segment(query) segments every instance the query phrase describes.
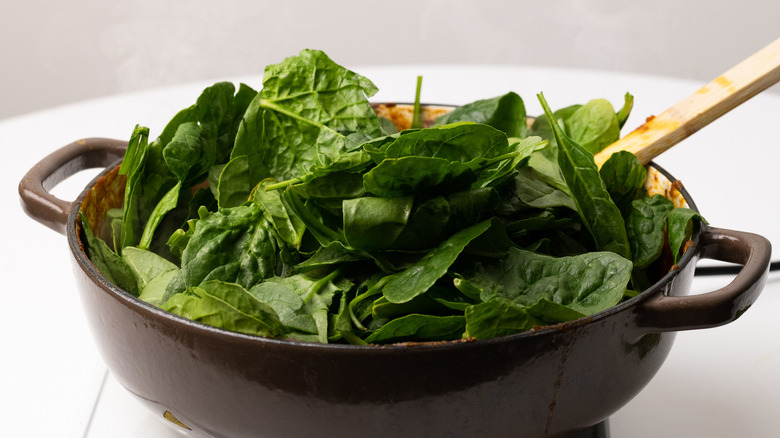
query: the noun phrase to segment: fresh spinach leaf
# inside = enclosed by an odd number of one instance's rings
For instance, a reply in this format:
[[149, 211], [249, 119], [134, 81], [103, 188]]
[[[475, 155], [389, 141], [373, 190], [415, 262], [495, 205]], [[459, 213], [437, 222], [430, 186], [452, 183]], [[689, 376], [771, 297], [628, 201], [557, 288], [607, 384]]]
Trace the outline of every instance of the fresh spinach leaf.
[[551, 300], [547, 298], [540, 298], [536, 303], [528, 307], [528, 313], [536, 317], [545, 324], [552, 324], [575, 320], [587, 316], [586, 314], [560, 303]]
[[133, 271], [121, 257], [111, 250], [103, 240], [94, 235], [84, 214], [79, 212], [80, 221], [87, 241], [87, 254], [90, 260], [102, 275], [115, 284], [132, 295], [137, 296], [139, 292], [137, 282]]
[[238, 130], [232, 156], [246, 155], [249, 162], [250, 175], [247, 185], [253, 188], [261, 179], [272, 178], [282, 181], [298, 177], [307, 173], [315, 166], [326, 167], [356, 144], [350, 140], [349, 134], [357, 133], [368, 139], [381, 136], [379, 120], [366, 98], [377, 91], [376, 86], [367, 79], [338, 65], [322, 52], [315, 50], [302, 50], [299, 55], [285, 59], [282, 63], [266, 67], [261, 91], [248, 106]]
[[142, 300], [157, 307], [160, 307], [163, 301], [169, 283], [175, 278], [179, 271], [177, 267], [176, 269], [165, 271], [148, 281], [148, 282], [140, 292], [139, 297]]
[[449, 287], [443, 287], [435, 285], [430, 288], [428, 292], [404, 303], [393, 303], [388, 301], [386, 297], [382, 296], [377, 299], [372, 303], [371, 312], [374, 319], [390, 319], [410, 314], [424, 314], [440, 316], [445, 316], [463, 312], [473, 301], [469, 300], [456, 289]]
[[669, 214], [667, 218], [668, 237], [673, 257], [673, 261], [676, 265], [682, 255], [680, 252], [683, 247], [684, 243], [690, 240], [701, 223], [708, 223], [700, 214], [689, 208], [675, 207]]
[[623, 295], [631, 275], [632, 265], [630, 261], [611, 252], [593, 252], [571, 257], [553, 257], [515, 248], [511, 248], [507, 257], [498, 262], [488, 263], [478, 261], [471, 274], [461, 273], [467, 281], [479, 289], [481, 300], [487, 302], [497, 297], [508, 300], [521, 306], [533, 307], [541, 298], [559, 304], [586, 315], [602, 311], [617, 304]]
[[488, 125], [464, 122], [432, 127], [428, 129], [409, 132], [398, 137], [393, 141], [381, 147], [382, 159], [407, 157], [411, 156], [440, 158], [452, 162], [468, 163], [480, 159], [489, 159], [503, 156], [507, 153], [509, 144], [506, 134]]
[[521, 218], [507, 223], [505, 227], [507, 233], [514, 238], [518, 238], [529, 234], [535, 231], [545, 231], [563, 227], [573, 223], [573, 219], [569, 217], [558, 217], [549, 210], [543, 210], [535, 214], [528, 213]]
[[544, 144], [537, 138], [512, 141], [511, 146], [505, 134], [487, 125], [464, 122], [411, 132], [400, 136], [393, 141], [370, 153], [374, 160], [378, 161], [377, 166], [365, 173], [363, 178], [366, 191], [381, 197], [395, 197], [418, 193], [439, 194], [467, 189], [479, 181], [478, 186], [484, 186], [511, 172], [518, 163]]
[[407, 302], [415, 297], [424, 293], [440, 278], [444, 276], [460, 254], [470, 242], [488, 230], [491, 225], [491, 221], [487, 220], [458, 232], [443, 242], [433, 250], [428, 253], [410, 267], [400, 273], [390, 276], [381, 290], [384, 295], [390, 302], [397, 303]]
[[136, 279], [139, 290], [143, 291], [152, 280], [164, 273], [171, 271], [178, 271], [179, 267], [162, 257], [152, 252], [134, 247], [126, 247], [121, 257], [133, 273]]
[[[303, 333], [316, 335], [312, 340], [323, 343], [327, 343], [329, 318], [329, 309], [337, 293], [344, 293], [350, 289], [352, 285], [349, 281], [334, 282], [341, 273], [336, 271], [321, 279], [311, 278], [304, 275], [295, 275], [287, 277], [272, 277], [252, 287], [249, 292], [260, 301], [268, 304], [279, 316], [281, 322], [287, 327]], [[310, 339], [305, 337], [300, 339]]]
[[294, 266], [293, 273], [303, 273], [320, 269], [337, 266], [347, 263], [354, 262], [367, 259], [367, 257], [360, 257], [356, 251], [350, 251], [340, 242], [334, 242], [328, 245], [323, 246], [316, 250], [310, 257]]
[[430, 157], [407, 156], [407, 157], [385, 159], [378, 165], [363, 175], [363, 185], [366, 191], [376, 196], [389, 198], [405, 196], [421, 192], [427, 195], [439, 194], [443, 192], [464, 190], [470, 187], [478, 178], [472, 167], [467, 164], [458, 162], [452, 162], [442, 158]]
[[295, 186], [296, 191], [307, 198], [344, 199], [357, 198], [362, 196], [366, 193], [363, 184], [363, 174], [359, 172], [347, 171], [335, 171], [320, 176], [314, 177], [302, 184]]
[[613, 202], [617, 205], [622, 214], [625, 218], [630, 210], [632, 201], [646, 195], [644, 188], [647, 172], [646, 168], [641, 164], [635, 155], [627, 151], [620, 151], [611, 155], [609, 159], [603, 164], [599, 172], [602, 179]]
[[266, 220], [271, 223], [278, 234], [289, 246], [296, 249], [300, 249], [303, 237], [306, 227], [302, 220], [292, 212], [292, 208], [286, 204], [279, 191], [272, 191], [266, 190], [266, 187], [271, 184], [271, 181], [263, 181], [255, 189], [252, 196], [252, 201], [260, 207]]
[[414, 200], [412, 197], [386, 198], [366, 197], [343, 200], [343, 212], [344, 234], [347, 243], [350, 247], [369, 251], [373, 251], [389, 249], [401, 234], [406, 226], [409, 218]]
[[142, 190], [141, 186], [148, 144], [149, 129], [137, 125], [134, 130], [129, 141], [125, 156], [119, 169], [118, 174], [126, 176], [126, 186], [124, 194], [123, 213], [120, 242], [121, 246], [116, 249], [121, 254], [122, 247], [135, 245], [142, 225], [139, 215], [139, 198]]
[[620, 125], [615, 110], [609, 101], [605, 99], [593, 99], [576, 110], [566, 122], [570, 138], [593, 154], [597, 153], [605, 147], [618, 140], [620, 136]]
[[482, 171], [477, 182], [473, 186], [480, 187], [494, 187], [502, 184], [513, 175], [514, 171], [525, 167], [530, 161], [535, 152], [545, 149], [548, 145], [548, 142], [543, 140], [539, 137], [528, 137], [523, 139], [515, 138], [509, 138], [509, 153], [514, 157], [502, 161]]
[[417, 342], [460, 339], [465, 329], [466, 325], [464, 316], [446, 316], [442, 317], [429, 315], [411, 314], [389, 321], [366, 338], [366, 342], [379, 344], [393, 342]]
[[619, 127], [622, 128], [625, 124], [631, 112], [633, 105], [634, 97], [630, 93], [626, 93], [624, 97], [624, 104], [618, 112], [617, 117], [619, 123]]
[[[440, 241], [440, 236], [448, 231], [448, 225], [453, 218], [450, 203], [446, 197], [440, 196], [414, 203], [411, 213], [403, 228], [392, 243], [391, 249], [402, 250], [417, 250], [430, 249]], [[469, 226], [479, 221], [475, 220]], [[399, 200], [408, 198], [395, 198]]]
[[[551, 146], [557, 145], [556, 138], [550, 124], [550, 120], [546, 114], [539, 114], [534, 120], [529, 130], [528, 136], [538, 136], [549, 141]], [[566, 133], [568, 132], [568, 122], [572, 115], [583, 105], [577, 104], [556, 110], [554, 113], [556, 121], [561, 129]], [[557, 161], [557, 154], [551, 156], [553, 162]], [[556, 151], [556, 147], [552, 147], [549, 152]]]
[[219, 208], [226, 208], [239, 206], [249, 200], [252, 187], [249, 185], [250, 177], [249, 161], [247, 155], [242, 155], [233, 158], [224, 165], [220, 167], [221, 171], [217, 174], [216, 197]]
[[335, 230], [329, 227], [324, 223], [320, 214], [318, 214], [316, 209], [306, 204], [297, 193], [295, 188], [291, 186], [286, 189], [282, 194], [282, 199], [285, 204], [300, 220], [304, 224], [306, 228], [317, 240], [322, 247], [327, 246], [335, 242], [339, 242], [343, 243], [345, 239], [341, 230]]
[[528, 130], [527, 126], [526, 111], [522, 98], [513, 91], [503, 95], [488, 99], [480, 100], [460, 106], [452, 111], [437, 118], [435, 124], [442, 125], [458, 122], [467, 121], [489, 125], [506, 133], [508, 137], [525, 138]]
[[632, 202], [626, 225], [627, 234], [631, 248], [633, 262], [637, 268], [646, 268], [660, 256], [665, 242], [666, 220], [669, 213], [674, 207], [672, 202], [659, 194], [649, 198], [638, 199]]
[[167, 242], [170, 252], [179, 259], [181, 259], [183, 252], [192, 236], [194, 235], [198, 220], [205, 218], [210, 214], [209, 210], [204, 206], [202, 206], [197, 210], [198, 218], [188, 220], [186, 224], [187, 230], [180, 228], [173, 233], [172, 233]]
[[487, 339], [514, 334], [526, 331], [542, 323], [528, 313], [527, 309], [506, 299], [494, 298], [495, 299], [468, 307], [465, 311], [466, 324], [464, 338]]
[[261, 302], [240, 285], [214, 280], [204, 282], [198, 286], [189, 288], [185, 291], [174, 295], [161, 305], [162, 309], [189, 319], [233, 331], [255, 335], [277, 337], [284, 335], [288, 330], [271, 307]]
[[621, 213], [610, 197], [599, 175], [598, 168], [595, 164], [592, 154], [563, 133], [555, 121], [555, 118], [541, 93], [539, 98], [549, 120], [558, 144], [558, 163], [584, 224], [592, 236], [598, 250], [603, 251], [611, 251], [626, 258], [630, 258], [630, 249], [626, 235], [625, 226]]
[[221, 210], [199, 220], [182, 254], [181, 270], [176, 279], [172, 281], [166, 294], [169, 296], [182, 291], [175, 288], [188, 288], [198, 286], [209, 280], [217, 280], [239, 284], [245, 288], [249, 288], [266, 278], [277, 275], [282, 269], [283, 262], [280, 257], [278, 242], [274, 237], [273, 227], [263, 216], [262, 212], [256, 204], [247, 205]]
[[577, 212], [577, 208], [572, 198], [565, 192], [550, 185], [531, 167], [525, 167], [518, 170], [514, 179], [514, 193], [521, 202], [525, 205], [539, 209], [544, 209], [558, 207], [565, 207]]

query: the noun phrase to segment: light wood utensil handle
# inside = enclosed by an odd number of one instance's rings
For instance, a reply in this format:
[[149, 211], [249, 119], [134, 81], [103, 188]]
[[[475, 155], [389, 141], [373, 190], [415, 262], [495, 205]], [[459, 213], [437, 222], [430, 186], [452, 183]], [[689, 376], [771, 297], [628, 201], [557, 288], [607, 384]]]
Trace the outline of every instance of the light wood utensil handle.
[[646, 164], [663, 152], [737, 106], [780, 80], [780, 38], [721, 75], [694, 93], [663, 112], [658, 116], [649, 118], [644, 124], [595, 155], [596, 164], [600, 167], [614, 152], [624, 150], [634, 153], [642, 164]]

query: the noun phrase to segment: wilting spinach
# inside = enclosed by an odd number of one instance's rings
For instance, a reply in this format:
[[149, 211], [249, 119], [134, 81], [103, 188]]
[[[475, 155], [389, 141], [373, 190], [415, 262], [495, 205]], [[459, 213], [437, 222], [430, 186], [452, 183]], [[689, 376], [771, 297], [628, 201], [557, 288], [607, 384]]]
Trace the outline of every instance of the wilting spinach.
[[[261, 90], [220, 82], [204, 90], [195, 104], [178, 112], [154, 141], [149, 142], [149, 129], [139, 126], [132, 133], [120, 172], [126, 179], [123, 208], [109, 211], [99, 238], [81, 216], [89, 256], [106, 278], [140, 299], [175, 314], [228, 330], [307, 342], [378, 343], [436, 341], [467, 337], [481, 339], [518, 333], [600, 312], [635, 294], [627, 288], [648, 283], [659, 267], [675, 264], [703, 217], [660, 196], [648, 197], [643, 188], [647, 170], [629, 153], [616, 154], [598, 170], [592, 155], [617, 139], [634, 102], [630, 93], [619, 111], [602, 98], [552, 111], [540, 94], [544, 111], [529, 128], [523, 99], [513, 92], [463, 105], [423, 129], [417, 104], [412, 128], [399, 131], [375, 114], [368, 100], [378, 89], [367, 79], [338, 65], [320, 51], [306, 50], [265, 69]], [[414, 102], [419, 103], [420, 77]]]

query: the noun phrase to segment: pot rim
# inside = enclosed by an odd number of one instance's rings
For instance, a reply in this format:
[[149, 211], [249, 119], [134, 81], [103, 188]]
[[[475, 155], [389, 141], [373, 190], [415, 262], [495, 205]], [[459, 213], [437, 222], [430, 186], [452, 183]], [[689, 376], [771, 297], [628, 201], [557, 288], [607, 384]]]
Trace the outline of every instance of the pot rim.
[[[120, 165], [121, 159], [98, 174], [85, 188], [73, 203], [66, 227], [66, 233], [71, 251], [80, 266], [88, 276], [106, 292], [127, 305], [141, 311], [149, 312], [162, 319], [214, 336], [222, 336], [243, 342], [251, 342], [291, 348], [303, 348], [327, 351], [353, 351], [358, 352], [375, 351], [405, 351], [431, 349], [469, 348], [466, 345], [482, 345], [512, 343], [519, 340], [569, 331], [609, 317], [617, 313], [625, 311], [657, 294], [664, 284], [670, 283], [692, 260], [698, 251], [701, 233], [707, 225], [703, 224], [693, 237], [694, 245], [693, 250], [686, 250], [677, 264], [677, 268], [669, 271], [651, 286], [635, 296], [601, 312], [571, 321], [546, 326], [519, 333], [488, 339], [469, 339], [429, 342], [407, 342], [378, 345], [374, 344], [362, 345], [322, 343], [257, 336], [228, 330], [216, 327], [167, 312], [134, 296], [110, 281], [102, 275], [90, 260], [85, 251], [85, 244], [82, 240], [79, 213], [82, 204], [87, 195], [102, 177]], [[680, 186], [678, 189], [692, 210], [699, 211], [685, 188]], [[670, 173], [651, 161], [646, 167], [652, 167], [671, 181], [676, 181]]]

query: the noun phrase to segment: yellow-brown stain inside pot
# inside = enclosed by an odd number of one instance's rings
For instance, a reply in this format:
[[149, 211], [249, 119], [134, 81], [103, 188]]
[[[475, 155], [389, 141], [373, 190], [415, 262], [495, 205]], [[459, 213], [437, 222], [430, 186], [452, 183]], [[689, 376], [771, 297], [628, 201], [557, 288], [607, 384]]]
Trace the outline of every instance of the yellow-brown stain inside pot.
[[124, 198], [126, 182], [126, 175], [119, 175], [118, 166], [100, 178], [86, 195], [81, 205], [80, 210], [88, 220], [90, 228], [99, 234], [100, 227], [108, 211], [113, 208], [122, 208], [124, 202]]

